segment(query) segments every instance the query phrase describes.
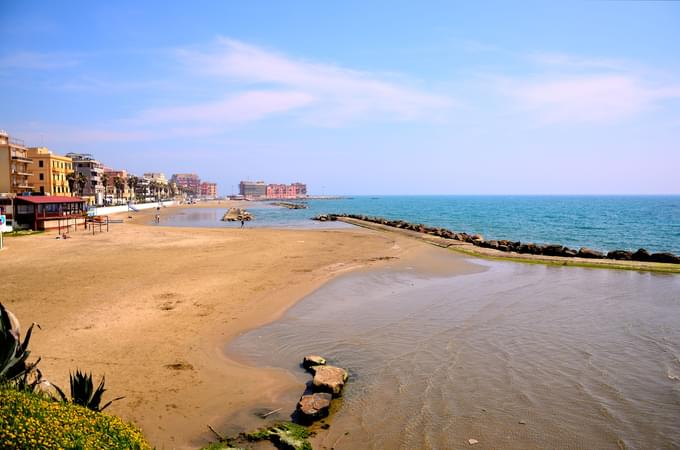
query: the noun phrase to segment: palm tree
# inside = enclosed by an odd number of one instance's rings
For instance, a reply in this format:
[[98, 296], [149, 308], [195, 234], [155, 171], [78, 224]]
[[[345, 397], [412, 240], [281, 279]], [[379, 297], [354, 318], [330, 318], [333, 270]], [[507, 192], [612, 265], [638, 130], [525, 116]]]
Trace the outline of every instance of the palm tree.
[[135, 197], [136, 197], [136, 190], [139, 180], [137, 176], [131, 175], [128, 179], [128, 184], [130, 191], [130, 200]]
[[87, 178], [83, 173], [79, 172], [78, 172], [76, 176], [76, 183], [78, 194], [79, 196], [83, 196], [84, 192], [84, 188], [87, 184]]
[[69, 190], [73, 196], [74, 192], [75, 194], [76, 183], [77, 177], [76, 172], [69, 172], [66, 176], [67, 181], [69, 186]]
[[115, 176], [113, 182], [116, 193], [117, 204], [120, 204], [121, 195], [124, 191], [125, 184], [126, 184], [123, 178], [119, 176]]
[[103, 173], [101, 177], [101, 182], [104, 188], [104, 203], [106, 204], [107, 191], [108, 189], [109, 176], [107, 173]]

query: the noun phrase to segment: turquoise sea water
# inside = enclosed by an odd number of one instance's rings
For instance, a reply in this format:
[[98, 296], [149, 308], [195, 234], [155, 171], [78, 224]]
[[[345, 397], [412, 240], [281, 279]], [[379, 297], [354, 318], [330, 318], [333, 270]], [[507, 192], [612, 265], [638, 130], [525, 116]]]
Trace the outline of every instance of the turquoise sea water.
[[[506, 239], [525, 242], [562, 244], [574, 248], [585, 246], [604, 251], [618, 249], [635, 250], [642, 247], [651, 252], [669, 251], [680, 255], [680, 196], [375, 196], [361, 196], [345, 199], [307, 201], [309, 209], [293, 210], [270, 206], [265, 202], [248, 202], [243, 205], [255, 214], [256, 220], [246, 226], [293, 227], [330, 226], [309, 221], [312, 216], [329, 213], [352, 213], [396, 219], [470, 233], [481, 233], [488, 239]], [[237, 226], [218, 222], [224, 210], [207, 211], [186, 210], [185, 215], [166, 221], [165, 225], [192, 226]]]

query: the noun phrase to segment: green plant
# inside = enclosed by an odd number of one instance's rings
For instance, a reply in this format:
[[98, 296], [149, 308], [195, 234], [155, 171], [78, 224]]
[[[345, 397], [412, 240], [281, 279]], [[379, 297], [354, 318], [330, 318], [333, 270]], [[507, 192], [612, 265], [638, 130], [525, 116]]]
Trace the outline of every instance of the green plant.
[[[100, 412], [107, 408], [113, 402], [125, 398], [119, 397], [112, 400], [100, 407], [103, 394], [106, 390], [104, 387], [105, 383], [105, 378], [104, 376], [95, 390], [92, 379], [92, 375], [76, 370], [75, 374], [70, 374], [70, 393], [71, 395], [70, 402], [79, 405], [83, 406], [94, 411]], [[68, 398], [62, 390], [57, 386], [53, 385], [56, 390], [63, 401], [69, 402]]]
[[40, 359], [33, 363], [27, 363], [26, 361], [30, 353], [28, 346], [35, 322], [28, 329], [25, 337], [22, 343], [20, 336], [20, 325], [15, 316], [0, 303], [0, 382], [11, 382], [21, 378], [27, 381], [29, 373], [37, 366]]
[[0, 387], [0, 449], [55, 449], [59, 448], [78, 449], [151, 449], [139, 429], [117, 417], [95, 412], [71, 403], [56, 402], [36, 393], [19, 391]]

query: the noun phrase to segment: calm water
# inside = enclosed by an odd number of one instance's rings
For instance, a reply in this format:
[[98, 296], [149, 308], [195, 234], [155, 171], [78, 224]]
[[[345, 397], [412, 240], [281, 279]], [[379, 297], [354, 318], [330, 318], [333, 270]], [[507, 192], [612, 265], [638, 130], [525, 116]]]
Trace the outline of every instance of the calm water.
[[241, 336], [229, 346], [228, 352], [254, 364], [287, 368], [304, 382], [309, 379], [297, 365], [303, 355], [316, 352], [351, 370], [351, 381], [346, 389], [343, 406], [334, 418], [324, 445], [338, 449], [365, 449], [466, 448], [471, 437], [480, 441], [474, 448], [640, 448], [680, 449], [680, 277], [621, 271], [550, 267], [486, 261], [489, 271], [451, 277], [429, 277], [406, 269], [397, 272], [379, 271], [346, 275], [332, 281], [293, 307], [281, 320]]
[[[308, 219], [313, 216], [326, 213], [352, 213], [398, 219], [472, 233], [481, 233], [488, 239], [492, 238], [535, 243], [558, 243], [574, 248], [585, 246], [601, 250], [625, 249], [634, 250], [642, 247], [652, 251], [670, 251], [680, 255], [680, 196], [422, 196], [389, 196], [385, 197], [357, 197], [339, 200], [308, 200], [309, 210], [291, 210], [269, 206], [259, 202], [243, 203], [257, 218], [246, 226], [307, 227], [326, 227], [334, 225], [311, 223]], [[185, 211], [187, 215], [169, 219], [164, 224], [184, 226], [236, 226], [219, 222], [225, 208], [212, 211], [194, 209]]]

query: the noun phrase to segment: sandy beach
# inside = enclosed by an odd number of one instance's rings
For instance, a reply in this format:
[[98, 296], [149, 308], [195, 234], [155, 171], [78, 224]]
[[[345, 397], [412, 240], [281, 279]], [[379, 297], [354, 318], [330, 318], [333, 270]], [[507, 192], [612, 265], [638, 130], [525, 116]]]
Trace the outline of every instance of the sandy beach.
[[131, 221], [122, 213], [126, 223], [112, 225], [109, 233], [72, 232], [70, 240], [55, 239], [55, 233], [6, 239], [6, 249], [0, 253], [2, 287], [0, 301], [16, 314], [25, 328], [33, 321], [40, 325], [31, 342], [32, 357], [42, 357], [40, 367], [45, 377], [66, 389], [69, 371], [78, 368], [106, 376], [107, 398], [125, 396], [124, 400], [114, 403], [109, 411], [139, 425], [150, 442], [159, 448], [195, 448], [208, 442], [207, 424], [219, 424], [239, 410], [275, 405], [280, 392], [304, 387], [284, 370], [251, 368], [223, 356], [225, 342], [245, 331], [275, 320], [290, 306], [337, 274], [378, 265], [423, 264], [434, 270], [454, 272], [471, 268], [465, 259], [404, 236], [363, 229], [335, 230], [214, 229], [176, 228], [148, 225], [156, 211], [137, 212]]

